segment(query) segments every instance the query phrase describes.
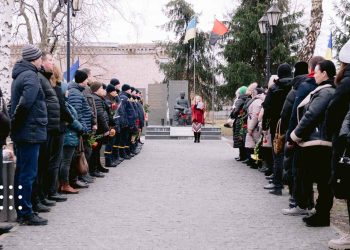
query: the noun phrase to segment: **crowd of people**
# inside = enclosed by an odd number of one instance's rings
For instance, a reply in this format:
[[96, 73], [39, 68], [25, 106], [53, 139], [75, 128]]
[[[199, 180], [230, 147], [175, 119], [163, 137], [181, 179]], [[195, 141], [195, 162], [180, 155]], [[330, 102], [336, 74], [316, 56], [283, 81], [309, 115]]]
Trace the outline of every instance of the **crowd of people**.
[[[16, 168], [14, 180], [14, 197], [17, 220], [20, 224], [31, 225], [46, 225], [49, 221], [38, 214], [50, 211], [50, 207], [55, 206], [57, 202], [63, 202], [67, 200], [67, 194], [78, 194], [80, 188], [86, 188], [98, 178], [103, 178], [110, 169], [140, 153], [143, 144], [139, 138], [145, 123], [142, 92], [126, 83], [122, 85], [118, 79], [113, 78], [107, 85], [95, 80], [90, 69], [77, 69], [71, 82], [64, 82], [61, 70], [55, 62], [52, 54], [44, 52], [32, 45], [25, 45], [22, 50], [22, 58], [14, 65], [12, 73], [11, 97], [10, 102], [6, 105], [0, 89], [0, 156], [10, 134], [13, 144], [13, 150], [16, 157]], [[101, 163], [101, 152], [103, 144], [105, 163]]]
[[[350, 169], [349, 155], [347, 151], [350, 147], [350, 40], [340, 49], [339, 58], [340, 64], [338, 72], [334, 63], [319, 56], [313, 56], [309, 62], [299, 62], [294, 65], [294, 75], [290, 65], [285, 63], [278, 66], [277, 75], [271, 76], [267, 89], [262, 88], [256, 83], [240, 87], [236, 92], [236, 97], [230, 117], [234, 119], [233, 128], [234, 147], [239, 149], [239, 156], [235, 159], [264, 173], [268, 182], [263, 188], [269, 190], [269, 194], [280, 196], [284, 187], [288, 187], [290, 197], [288, 207], [282, 210], [283, 215], [300, 216], [307, 227], [322, 227], [330, 225], [330, 212], [332, 208], [334, 197], [347, 200], [348, 211], [350, 216], [350, 170], [343, 171], [340, 167], [345, 165]], [[333, 249], [350, 249], [350, 233], [339, 239], [334, 239], [329, 242], [329, 247]], [[317, 183], [317, 200], [314, 200], [313, 183]]]

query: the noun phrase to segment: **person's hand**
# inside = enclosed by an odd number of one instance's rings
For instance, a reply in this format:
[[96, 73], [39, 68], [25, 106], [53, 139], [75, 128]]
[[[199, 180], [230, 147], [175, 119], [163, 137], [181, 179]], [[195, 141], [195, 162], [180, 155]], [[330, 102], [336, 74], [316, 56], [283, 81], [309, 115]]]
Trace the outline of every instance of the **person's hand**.
[[295, 143], [293, 143], [289, 141], [286, 143], [286, 146], [289, 151], [290, 150], [294, 149], [295, 147]]
[[115, 129], [111, 128], [113, 129], [110, 129], [109, 137], [110, 136], [111, 137], [115, 136], [116, 132]]
[[110, 131], [108, 131], [104, 133], [104, 136], [108, 136], [110, 133]]
[[92, 130], [95, 131], [97, 130], [97, 125], [93, 125]]

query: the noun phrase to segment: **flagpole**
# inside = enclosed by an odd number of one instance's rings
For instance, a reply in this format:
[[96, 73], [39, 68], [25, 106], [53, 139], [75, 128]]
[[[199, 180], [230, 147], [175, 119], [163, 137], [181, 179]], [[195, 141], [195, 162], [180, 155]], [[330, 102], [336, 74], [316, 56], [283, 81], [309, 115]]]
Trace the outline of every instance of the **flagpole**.
[[196, 57], [195, 59], [196, 53], [196, 36], [195, 34], [194, 41], [194, 97], [196, 94], [196, 80], [195, 76], [196, 62]]

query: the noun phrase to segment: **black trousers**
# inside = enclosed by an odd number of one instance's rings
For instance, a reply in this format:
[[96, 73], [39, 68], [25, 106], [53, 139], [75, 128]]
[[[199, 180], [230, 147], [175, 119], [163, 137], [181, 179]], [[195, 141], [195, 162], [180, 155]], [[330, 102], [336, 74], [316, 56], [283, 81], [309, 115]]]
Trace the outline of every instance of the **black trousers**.
[[129, 128], [127, 127], [121, 129], [121, 147], [123, 150], [125, 154], [130, 154], [130, 147], [131, 139], [129, 131]]
[[45, 143], [41, 144], [40, 148], [38, 164], [38, 174], [36, 179], [33, 185], [32, 199], [33, 203], [37, 203], [38, 201], [43, 199], [47, 197], [47, 195], [54, 195], [57, 191], [57, 182], [62, 152], [63, 147], [64, 135], [58, 134], [52, 134], [48, 133], [47, 140]]
[[307, 204], [303, 204], [302, 202], [312, 195], [310, 191], [312, 192], [312, 187], [313, 183], [317, 183], [318, 195], [315, 208], [317, 213], [322, 216], [329, 217], [330, 211], [333, 205], [333, 194], [330, 183], [329, 183], [331, 175], [332, 147], [323, 146], [314, 146], [310, 147], [304, 147], [299, 150], [299, 162], [300, 169], [304, 170], [304, 177], [301, 181], [303, 187], [307, 187], [302, 191], [305, 192], [301, 195], [307, 197], [303, 200], [299, 200], [301, 207], [307, 207]]

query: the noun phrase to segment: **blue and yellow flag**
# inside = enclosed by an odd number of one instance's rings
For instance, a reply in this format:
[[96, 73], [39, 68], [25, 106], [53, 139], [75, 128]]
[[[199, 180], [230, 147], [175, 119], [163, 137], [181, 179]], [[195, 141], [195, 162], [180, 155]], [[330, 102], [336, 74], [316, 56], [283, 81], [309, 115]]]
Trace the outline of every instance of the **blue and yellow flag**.
[[188, 43], [189, 40], [195, 38], [196, 34], [196, 26], [197, 22], [196, 17], [193, 17], [189, 23], [187, 27], [185, 36], [183, 44], [184, 42], [184, 44]]
[[330, 33], [328, 44], [326, 53], [325, 58], [327, 60], [331, 60], [333, 59], [332, 54], [332, 33]]

